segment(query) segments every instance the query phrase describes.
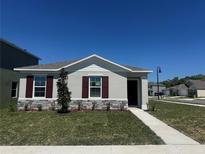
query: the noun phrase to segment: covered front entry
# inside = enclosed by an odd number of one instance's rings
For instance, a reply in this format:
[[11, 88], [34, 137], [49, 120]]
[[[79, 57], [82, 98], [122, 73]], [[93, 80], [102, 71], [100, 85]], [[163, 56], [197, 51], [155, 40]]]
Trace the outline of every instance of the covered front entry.
[[139, 98], [138, 93], [138, 80], [127, 80], [127, 90], [128, 94], [127, 92], [128, 98], [128, 105], [131, 106], [139, 106], [138, 101], [139, 99], [138, 96]]

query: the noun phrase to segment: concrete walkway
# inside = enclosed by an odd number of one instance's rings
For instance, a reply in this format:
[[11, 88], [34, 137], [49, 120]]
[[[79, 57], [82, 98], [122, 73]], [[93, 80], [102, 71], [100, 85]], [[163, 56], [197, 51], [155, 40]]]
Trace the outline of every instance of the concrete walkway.
[[179, 104], [188, 105], [192, 106], [205, 107], [205, 105], [200, 104], [196, 104], [188, 102], [178, 102], [175, 100], [171, 101], [173, 100], [158, 100], [156, 101], [165, 102]]
[[129, 108], [130, 111], [135, 115], [142, 121], [153, 131], [167, 144], [170, 145], [199, 145], [199, 143], [192, 139], [186, 136], [175, 129], [169, 126], [163, 122], [146, 112], [140, 109], [136, 108], [132, 107], [134, 108]]
[[0, 153], [3, 154], [139, 154], [189, 154], [204, 154], [205, 150], [205, 145], [134, 145], [116, 146], [110, 145], [112, 146], [0, 146]]

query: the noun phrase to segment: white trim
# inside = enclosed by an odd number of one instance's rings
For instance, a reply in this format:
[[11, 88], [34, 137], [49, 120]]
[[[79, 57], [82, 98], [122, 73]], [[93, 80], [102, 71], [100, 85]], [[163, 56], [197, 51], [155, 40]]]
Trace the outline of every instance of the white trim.
[[89, 99], [96, 99], [94, 100], [98, 99], [96, 100], [102, 99], [102, 76], [96, 76], [98, 77], [100, 77], [100, 83], [101, 81], [100, 90], [100, 97], [91, 97], [90, 94], [90, 89], [92, 86], [90, 88], [90, 79], [91, 77], [95, 77], [95, 76], [89, 76], [89, 88], [88, 93]]
[[99, 74], [93, 73], [95, 74], [89, 74], [88, 72], [88, 76], [104, 76], [103, 74]]
[[103, 98], [99, 99], [91, 98], [71, 98], [71, 100], [88, 100], [86, 101], [92, 100], [90, 101], [95, 100], [113, 100], [124, 101], [128, 101], [128, 99], [126, 98]]
[[[104, 98], [98, 99], [92, 98], [94, 99], [90, 98], [71, 98], [71, 100], [88, 100], [86, 101], [92, 100], [90, 101], [95, 100], [114, 100], [125, 101], [129, 100], [126, 98]], [[18, 100], [57, 100], [57, 98], [37, 98], [39, 97], [33, 98], [25, 98], [19, 97]]]
[[25, 98], [19, 97], [18, 100], [57, 100], [57, 98], [51, 98], [41, 97], [29, 98]]
[[[18, 93], [18, 89], [19, 83], [16, 81], [12, 81], [11, 86], [11, 98], [17, 98]], [[16, 84], [16, 88], [14, 90], [12, 86], [13, 82], [17, 83]], [[16, 92], [14, 97], [12, 97], [12, 91], [15, 90]]]
[[[33, 86], [33, 91], [32, 98], [36, 99], [37, 98], [41, 99], [46, 98], [46, 94], [47, 84], [47, 77], [48, 76], [44, 75], [40, 74], [42, 75], [34, 75]], [[45, 77], [45, 86], [39, 86], [40, 87], [45, 87], [45, 96], [43, 97], [36, 97], [35, 94], [35, 78], [37, 77], [41, 76], [39, 77]], [[37, 86], [37, 87], [38, 87], [38, 86]]]
[[127, 80], [130, 81], [135, 81], [140, 79], [138, 78], [129, 78], [128, 76]]
[[49, 71], [47, 72], [52, 71], [58, 71], [58, 69], [28, 69], [24, 68], [26, 69], [20, 68], [15, 68], [12, 70], [17, 71], [45, 71], [45, 72]]
[[129, 71], [133, 71], [132, 70], [128, 68], [113, 62], [109, 60], [95, 54], [92, 55], [87, 57], [86, 57], [80, 60], [65, 66], [62, 68], [66, 68], [73, 65], [81, 62], [91, 58], [94, 57], [96, 57], [109, 63], [113, 64], [117, 66], [125, 69]]
[[132, 71], [133, 73], [137, 73], [137, 72], [141, 73], [145, 72], [143, 73], [152, 73], [154, 71], [150, 70], [143, 70], [141, 71]]
[[15, 71], [59, 71], [63, 68], [66, 68], [79, 63], [88, 59], [93, 58], [91, 57], [96, 57], [102, 60], [117, 66], [122, 68], [131, 72], [147, 72], [145, 73], [154, 72], [150, 70], [134, 71], [126, 67], [111, 61], [95, 54], [92, 55], [84, 58], [83, 58], [77, 61], [70, 64], [69, 64], [57, 69], [30, 69], [18, 68], [14, 68]]

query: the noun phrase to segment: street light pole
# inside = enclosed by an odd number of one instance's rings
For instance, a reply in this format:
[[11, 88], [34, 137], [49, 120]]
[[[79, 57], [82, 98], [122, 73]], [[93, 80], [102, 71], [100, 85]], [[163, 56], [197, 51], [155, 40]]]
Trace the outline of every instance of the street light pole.
[[157, 93], [158, 99], [159, 101], [159, 73], [161, 73], [161, 69], [158, 65], [157, 68], [157, 91], [158, 95]]

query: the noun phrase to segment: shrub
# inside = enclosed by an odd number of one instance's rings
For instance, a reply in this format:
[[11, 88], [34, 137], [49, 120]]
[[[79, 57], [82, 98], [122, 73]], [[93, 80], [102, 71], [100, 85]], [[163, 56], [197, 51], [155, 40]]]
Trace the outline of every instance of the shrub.
[[60, 77], [57, 82], [57, 86], [58, 98], [57, 100], [59, 105], [61, 106], [61, 111], [57, 113], [67, 113], [68, 111], [69, 104], [71, 100], [71, 92], [69, 90], [67, 84], [68, 86], [68, 81], [67, 72], [63, 71], [65, 70], [63, 68], [60, 73]]
[[111, 105], [109, 101], [106, 105], [107, 105], [107, 106], [106, 110], [109, 111], [110, 111], [110, 107]]
[[148, 110], [151, 111], [155, 111], [156, 109], [156, 102], [154, 101], [149, 101], [147, 105], [148, 106]]
[[197, 94], [196, 95], [196, 90], [194, 90], [190, 89], [188, 92], [188, 97], [195, 98]]
[[78, 110], [79, 112], [82, 108], [82, 102], [80, 101], [76, 102], [78, 103]]
[[37, 105], [38, 111], [42, 111], [42, 105], [40, 104]]
[[51, 103], [51, 110], [54, 111], [55, 111], [55, 102]]
[[25, 104], [24, 109], [26, 111], [28, 111], [28, 104]]
[[94, 111], [96, 106], [96, 102], [94, 102], [96, 101], [92, 102], [92, 111]]
[[122, 101], [120, 104], [120, 111], [123, 111], [124, 109], [124, 105], [125, 105]]
[[11, 102], [10, 104], [9, 102], [9, 111], [12, 112], [16, 112], [17, 108], [16, 103], [15, 102]]
[[55, 106], [52, 106], [51, 109], [53, 111], [55, 111]]
[[67, 110], [58, 109], [57, 112], [58, 113], [69, 113], [71, 111]]

